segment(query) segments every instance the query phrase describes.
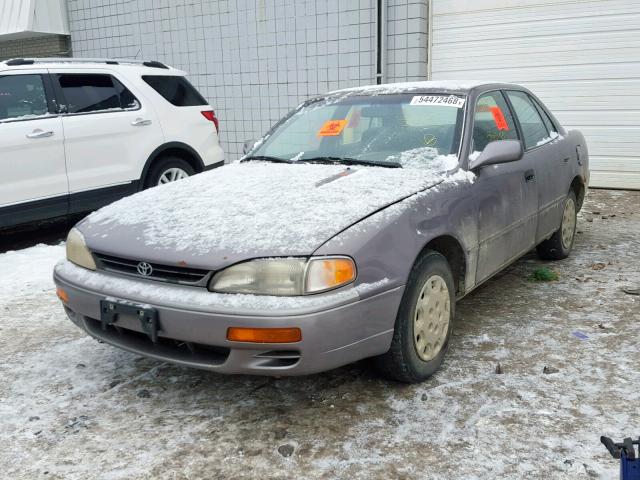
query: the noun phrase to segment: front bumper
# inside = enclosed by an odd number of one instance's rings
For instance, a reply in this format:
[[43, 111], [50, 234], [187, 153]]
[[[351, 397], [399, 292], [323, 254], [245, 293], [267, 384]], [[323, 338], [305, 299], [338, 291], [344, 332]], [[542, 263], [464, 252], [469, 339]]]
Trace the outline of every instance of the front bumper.
[[[72, 321], [97, 339], [129, 351], [163, 361], [230, 374], [303, 375], [331, 369], [368, 357], [386, 352], [390, 346], [396, 314], [405, 287], [367, 292], [361, 288], [352, 288], [327, 294], [295, 299], [291, 298], [214, 294], [200, 288], [165, 284], [85, 270], [68, 262], [61, 262], [54, 271], [54, 281], [66, 294], [65, 310]], [[137, 317], [120, 316], [115, 325], [102, 329], [100, 321], [100, 300], [113, 299], [148, 305], [156, 309], [160, 328], [157, 342], [153, 343], [144, 332]], [[296, 343], [276, 344], [262, 344], [227, 341], [226, 336], [228, 327], [299, 327], [302, 332], [302, 340]]]

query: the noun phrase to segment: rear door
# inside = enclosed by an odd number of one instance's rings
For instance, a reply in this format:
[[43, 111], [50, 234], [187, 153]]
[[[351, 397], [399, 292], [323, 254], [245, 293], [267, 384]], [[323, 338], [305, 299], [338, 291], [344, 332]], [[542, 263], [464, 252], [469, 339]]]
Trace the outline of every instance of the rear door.
[[55, 107], [52, 89], [46, 70], [27, 70], [0, 73], [0, 227], [22, 223], [67, 214], [67, 206], [68, 186], [65, 165], [64, 138], [61, 118], [55, 114]]
[[559, 135], [550, 119], [536, 104], [533, 98], [524, 91], [510, 91], [506, 92], [522, 133], [525, 150], [525, 156], [532, 163], [537, 180], [539, 217], [536, 237], [536, 241], [540, 242], [559, 227], [562, 215], [563, 201], [568, 193], [570, 182], [570, 167], [569, 160], [570, 152], [563, 151], [566, 146]]
[[145, 164], [151, 153], [165, 141], [155, 112], [147, 101], [137, 92], [133, 92], [115, 72], [104, 70], [90, 70], [61, 69], [52, 71], [55, 85], [62, 100], [64, 132], [71, 206], [71, 211], [92, 210], [134, 191]]
[[[476, 171], [477, 178], [474, 186], [478, 212], [478, 235], [479, 243], [477, 272], [476, 277], [478, 283], [486, 279], [526, 252], [534, 246], [538, 211], [537, 186], [532, 159], [526, 155], [518, 161], [487, 166]], [[497, 90], [480, 95], [476, 104], [474, 118], [472, 157], [478, 155], [491, 141], [520, 139], [515, 121], [508, 105], [502, 93]]]

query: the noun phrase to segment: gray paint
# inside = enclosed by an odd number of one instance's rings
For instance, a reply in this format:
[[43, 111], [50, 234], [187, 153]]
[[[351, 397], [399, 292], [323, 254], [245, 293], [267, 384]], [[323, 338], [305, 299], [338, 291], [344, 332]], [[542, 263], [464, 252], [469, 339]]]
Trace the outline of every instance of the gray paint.
[[[585, 140], [579, 132], [566, 132], [555, 121], [562, 137], [541, 146], [525, 151], [520, 160], [475, 169], [476, 178], [473, 184], [446, 181], [402, 200], [376, 215], [368, 217], [335, 235], [309, 254], [322, 255], [338, 254], [352, 256], [358, 267], [357, 285], [389, 279], [383, 286], [367, 292], [351, 303], [323, 311], [288, 318], [288, 326], [301, 326], [305, 343], [319, 347], [304, 350], [300, 363], [288, 370], [286, 374], [304, 374], [384, 352], [388, 349], [402, 291], [414, 262], [432, 240], [445, 236], [458, 243], [464, 252], [464, 271], [458, 293], [460, 298], [549, 236], [560, 226], [562, 202], [576, 177], [584, 185], [588, 184], [588, 163]], [[284, 325], [278, 311], [260, 317], [236, 315], [229, 324], [229, 317], [214, 311], [204, 317], [188, 309], [176, 310], [162, 307], [160, 314], [177, 339], [183, 340], [192, 338], [218, 345], [226, 344], [225, 335], [218, 325], [274, 326]], [[525, 90], [513, 85], [491, 84], [469, 89], [460, 161], [461, 168], [467, 169], [476, 100], [484, 92], [503, 88]], [[69, 307], [88, 317], [97, 316], [96, 305], [106, 292], [91, 292], [70, 284], [57, 274], [56, 283], [71, 289]], [[236, 358], [233, 354], [219, 371], [265, 373], [263, 369], [253, 370], [244, 356], [238, 365], [226, 364]], [[121, 255], [131, 255], [124, 238], [136, 232], [128, 227], [120, 242], [112, 244], [110, 252]], [[582, 165], [578, 161], [576, 147], [579, 143], [586, 153]], [[165, 262], [179, 262], [183, 255], [167, 253]], [[107, 292], [113, 296], [139, 301], [145, 299], [128, 297], [126, 292]], [[100, 232], [94, 229], [87, 240], [90, 248]], [[427, 93], [434, 90], [412, 89], [416, 93]], [[246, 252], [245, 259], [255, 257], [255, 252]], [[328, 351], [337, 352], [327, 361]], [[136, 252], [144, 259], [144, 252]]]

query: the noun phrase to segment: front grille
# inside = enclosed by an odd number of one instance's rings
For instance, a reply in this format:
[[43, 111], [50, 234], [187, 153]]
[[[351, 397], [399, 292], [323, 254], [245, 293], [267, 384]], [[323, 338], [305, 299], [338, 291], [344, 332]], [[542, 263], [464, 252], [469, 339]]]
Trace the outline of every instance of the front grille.
[[148, 262], [152, 269], [151, 275], [141, 275], [138, 271], [138, 266], [141, 261], [122, 258], [94, 252], [98, 268], [104, 270], [137, 277], [172, 283], [201, 286], [205, 286], [211, 272], [206, 270], [160, 264]]

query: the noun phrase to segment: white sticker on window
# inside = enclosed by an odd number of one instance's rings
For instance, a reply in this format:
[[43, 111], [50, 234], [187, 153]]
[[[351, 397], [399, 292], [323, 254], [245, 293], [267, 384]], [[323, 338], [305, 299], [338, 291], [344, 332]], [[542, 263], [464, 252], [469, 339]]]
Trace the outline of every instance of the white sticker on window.
[[463, 108], [466, 99], [453, 95], [448, 96], [440, 95], [424, 95], [422, 96], [414, 96], [411, 101], [409, 105], [429, 105], [448, 106], [458, 108]]

